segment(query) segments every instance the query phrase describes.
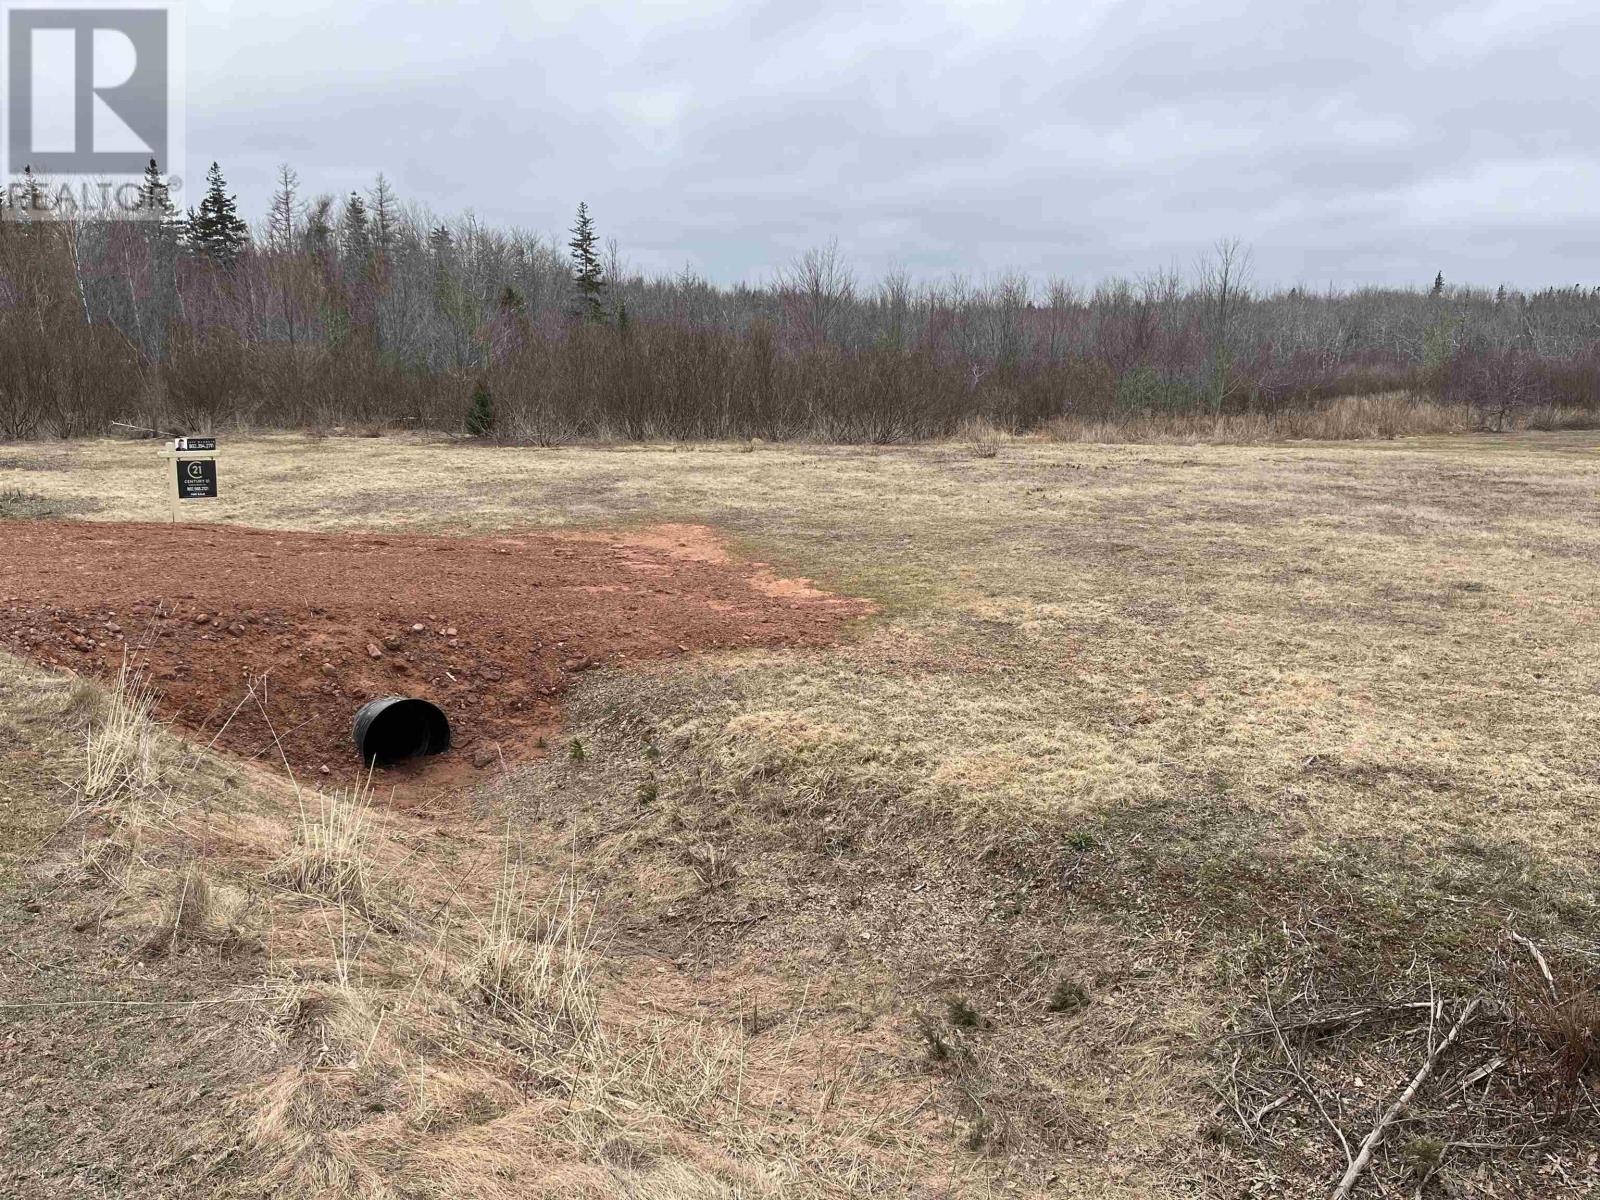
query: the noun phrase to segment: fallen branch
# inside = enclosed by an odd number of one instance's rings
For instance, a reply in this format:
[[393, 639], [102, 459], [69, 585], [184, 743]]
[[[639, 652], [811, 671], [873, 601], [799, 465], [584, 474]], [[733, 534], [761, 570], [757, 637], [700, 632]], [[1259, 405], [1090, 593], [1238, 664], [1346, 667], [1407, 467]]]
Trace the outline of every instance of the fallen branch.
[[1289, 1103], [1294, 1096], [1294, 1092], [1288, 1092], [1276, 1098], [1256, 1111], [1251, 1119], [1251, 1123], [1259, 1130], [1263, 1119]]
[[1399, 1097], [1382, 1115], [1362, 1143], [1357, 1154], [1332, 1194], [1332, 1200], [1344, 1200], [1371, 1159], [1373, 1153], [1402, 1109], [1408, 1104], [1432, 1073], [1439, 1059], [1457, 1039], [1483, 1002], [1480, 995], [1468, 1004], [1447, 1036], [1428, 1056], [1422, 1066]]
[[1276, 1022], [1272, 1025], [1241, 1030], [1225, 1035], [1231, 1037], [1254, 1037], [1278, 1031], [1289, 1032], [1330, 1029], [1336, 1026], [1353, 1023], [1369, 1017], [1380, 1016], [1433, 1007], [1433, 1001], [1418, 1001], [1368, 1005], [1351, 1009], [1312, 1015], [1289, 1022]]
[[1465, 1075], [1456, 1085], [1459, 1090], [1463, 1090], [1491, 1074], [1505, 1065], [1508, 1060], [1504, 1055], [1498, 1055]]
[[1549, 989], [1553, 1001], [1559, 1001], [1556, 985], [1551, 971], [1545, 958], [1536, 943], [1529, 938], [1512, 931], [1509, 935], [1513, 941], [1525, 947], [1534, 959]]

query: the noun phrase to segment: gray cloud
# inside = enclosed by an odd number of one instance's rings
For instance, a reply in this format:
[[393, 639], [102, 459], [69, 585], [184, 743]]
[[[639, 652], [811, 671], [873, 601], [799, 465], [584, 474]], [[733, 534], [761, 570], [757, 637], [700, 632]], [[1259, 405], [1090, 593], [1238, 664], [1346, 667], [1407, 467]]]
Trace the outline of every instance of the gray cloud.
[[581, 197], [632, 263], [656, 271], [691, 265], [722, 281], [762, 278], [800, 251], [834, 236], [863, 275], [900, 263], [919, 273], [1023, 271], [1083, 280], [1188, 262], [1215, 237], [1234, 234], [1253, 244], [1258, 277], [1267, 283], [1426, 283], [1439, 268], [1452, 280], [1530, 285], [1600, 278], [1599, 137], [1590, 66], [1600, 45], [1600, 15], [1590, 3], [1220, 0], [1075, 3], [655, 3], [422, 6], [354, 0], [335, 9], [301, 0], [258, 7], [194, 0], [188, 6], [190, 168], [218, 158], [253, 216], [265, 211], [274, 165], [289, 160], [312, 191], [345, 192], [384, 170], [402, 196], [445, 214], [470, 209], [487, 222], [558, 232]]

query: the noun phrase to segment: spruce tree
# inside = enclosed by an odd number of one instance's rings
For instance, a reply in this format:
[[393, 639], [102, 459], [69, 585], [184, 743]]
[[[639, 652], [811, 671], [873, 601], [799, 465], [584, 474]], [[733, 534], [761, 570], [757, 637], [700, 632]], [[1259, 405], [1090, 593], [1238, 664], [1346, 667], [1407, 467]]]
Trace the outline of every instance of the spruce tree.
[[359, 193], [352, 191], [346, 201], [340, 219], [340, 241], [342, 254], [347, 261], [358, 265], [363, 264], [371, 251], [371, 238], [366, 205]]
[[48, 201], [37, 177], [32, 171], [31, 164], [25, 164], [21, 188], [20, 207], [27, 219], [34, 219], [34, 214], [46, 214], [48, 210]]
[[591, 322], [605, 322], [606, 314], [602, 298], [605, 282], [597, 250], [597, 237], [585, 203], [580, 202], [569, 246], [571, 253], [573, 294], [572, 315]]
[[1442, 296], [1445, 284], [1442, 271], [1437, 273], [1430, 294], [1435, 297]]
[[399, 230], [399, 205], [394, 193], [383, 173], [378, 173], [372, 190], [369, 194], [370, 204], [372, 242], [380, 256], [385, 255], [395, 244]]
[[485, 381], [479, 380], [475, 387], [466, 420], [466, 429], [469, 436], [482, 437], [489, 435], [494, 429], [496, 418], [492, 396]]
[[137, 214], [157, 224], [163, 232], [177, 231], [182, 223], [172, 202], [168, 183], [162, 175], [155, 159], [150, 158], [137, 193], [136, 204]]
[[207, 191], [197, 212], [191, 209], [187, 231], [187, 244], [192, 251], [225, 268], [232, 266], [248, 239], [248, 228], [238, 216], [236, 198], [226, 193], [224, 179], [215, 161], [207, 172]]
[[307, 251], [325, 259], [331, 255], [334, 247], [334, 227], [333, 208], [334, 200], [332, 196], [324, 195], [315, 198], [307, 211], [304, 227], [303, 242]]

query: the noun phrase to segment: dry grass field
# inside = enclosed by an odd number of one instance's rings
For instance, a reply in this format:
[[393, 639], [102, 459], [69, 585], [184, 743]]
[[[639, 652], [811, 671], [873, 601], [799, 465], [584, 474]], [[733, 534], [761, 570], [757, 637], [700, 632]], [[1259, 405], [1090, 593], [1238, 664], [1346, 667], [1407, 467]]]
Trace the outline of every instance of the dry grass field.
[[[327, 795], [191, 745], [138, 717], [139, 686], [92, 687], [0, 659], [0, 1091], [6, 1094], [0, 1194], [723, 1197], [1329, 1195], [1381, 1114], [1429, 1060], [1436, 1064], [1357, 1178], [1353, 1195], [1600, 1195], [1600, 909], [1600, 435], [1553, 433], [1243, 447], [1056, 444], [999, 438], [897, 449], [718, 446], [528, 449], [388, 438], [228, 438], [212, 520], [271, 528], [459, 533], [684, 522], [714, 526], [738, 555], [877, 604], [880, 615], [840, 648], [728, 651], [586, 677], [548, 757], [401, 813], [375, 793]], [[0, 446], [0, 519], [160, 520], [165, 500], [150, 443]], [[1459, 1038], [1429, 1059], [1473, 999]]]

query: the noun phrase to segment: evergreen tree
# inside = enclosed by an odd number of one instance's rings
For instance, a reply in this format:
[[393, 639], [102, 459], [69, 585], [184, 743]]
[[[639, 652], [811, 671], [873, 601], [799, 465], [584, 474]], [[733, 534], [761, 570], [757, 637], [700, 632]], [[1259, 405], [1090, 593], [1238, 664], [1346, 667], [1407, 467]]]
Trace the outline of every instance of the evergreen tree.
[[34, 220], [34, 214], [44, 215], [48, 209], [48, 202], [44, 190], [41, 186], [37, 176], [33, 173], [30, 164], [25, 164], [19, 206], [25, 218]]
[[469, 436], [480, 437], [486, 436], [493, 431], [496, 418], [492, 396], [485, 381], [479, 380], [475, 387], [466, 420], [466, 429]]
[[322, 195], [313, 201], [307, 213], [303, 238], [306, 250], [313, 255], [324, 258], [330, 256], [334, 247], [333, 196]]
[[371, 249], [371, 238], [366, 205], [359, 193], [352, 191], [345, 203], [340, 219], [340, 244], [342, 253], [347, 261], [360, 264], [365, 261]]
[[225, 268], [232, 266], [248, 240], [248, 228], [238, 216], [236, 198], [226, 193], [224, 180], [218, 164], [214, 162], [207, 172], [207, 191], [197, 211], [190, 210], [186, 239], [190, 250]]
[[374, 246], [380, 255], [386, 254], [396, 242], [399, 229], [399, 219], [398, 202], [388, 182], [383, 174], [379, 172], [370, 195], [371, 234]]
[[150, 158], [137, 193], [136, 206], [138, 215], [158, 224], [162, 231], [176, 231], [182, 224], [170, 196], [170, 187], [160, 172], [156, 159]]
[[1445, 286], [1442, 271], [1437, 273], [1430, 294], [1435, 297], [1441, 297]]
[[453, 236], [447, 227], [442, 224], [433, 228], [428, 235], [428, 245], [436, 256], [443, 256], [450, 250], [453, 244]]
[[585, 203], [580, 202], [569, 246], [571, 253], [573, 294], [572, 315], [588, 321], [603, 322], [606, 318], [602, 295], [606, 284], [597, 250], [597, 237]]

